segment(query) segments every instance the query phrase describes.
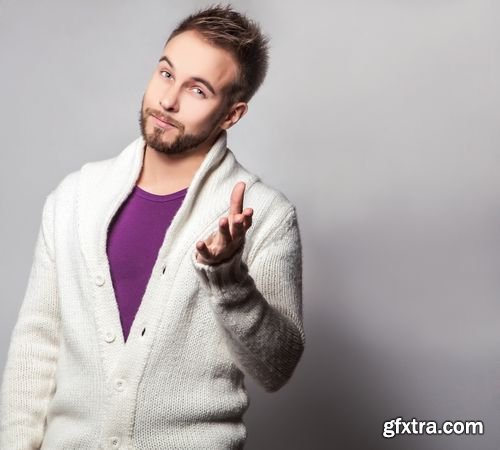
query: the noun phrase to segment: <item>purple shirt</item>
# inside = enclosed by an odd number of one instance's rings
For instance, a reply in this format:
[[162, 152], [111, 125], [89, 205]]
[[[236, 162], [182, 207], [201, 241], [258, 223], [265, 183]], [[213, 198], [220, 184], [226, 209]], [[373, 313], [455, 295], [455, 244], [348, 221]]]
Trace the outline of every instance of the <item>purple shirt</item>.
[[187, 188], [171, 194], [163, 195], [158, 195], [147, 192], [136, 185], [132, 192], [121, 206], [112, 220], [108, 231], [107, 252], [113, 285], [119, 310], [124, 339], [126, 341], [135, 316], [141, 302], [160, 248], [163, 242], [166, 233], [187, 192]]

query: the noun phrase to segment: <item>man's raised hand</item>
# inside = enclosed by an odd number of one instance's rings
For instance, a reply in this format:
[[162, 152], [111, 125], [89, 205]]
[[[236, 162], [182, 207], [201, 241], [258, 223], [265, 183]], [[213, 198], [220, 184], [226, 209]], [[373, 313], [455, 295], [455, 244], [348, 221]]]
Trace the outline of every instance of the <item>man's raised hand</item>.
[[196, 258], [198, 262], [212, 265], [220, 263], [231, 258], [243, 244], [246, 232], [252, 223], [253, 208], [247, 208], [243, 209], [243, 203], [244, 193], [246, 186], [244, 182], [237, 182], [233, 189], [230, 200], [230, 209], [229, 216], [220, 218], [218, 230], [213, 233], [204, 241], [198, 241], [196, 244], [197, 253]]

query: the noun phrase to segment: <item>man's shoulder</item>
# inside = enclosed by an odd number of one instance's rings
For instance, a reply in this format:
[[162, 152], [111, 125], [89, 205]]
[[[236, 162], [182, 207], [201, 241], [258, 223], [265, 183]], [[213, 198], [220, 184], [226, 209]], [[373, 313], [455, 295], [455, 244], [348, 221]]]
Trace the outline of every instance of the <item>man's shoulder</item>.
[[119, 163], [126, 165], [130, 165], [135, 155], [137, 147], [141, 142], [140, 138], [136, 138], [118, 153], [111, 157], [86, 162], [79, 168], [69, 173], [63, 177], [53, 190], [54, 193], [61, 194], [68, 192], [74, 192], [80, 181], [83, 176], [93, 184], [97, 184], [109, 177], [112, 167]]
[[81, 167], [68, 173], [59, 181], [50, 194], [57, 196], [66, 195], [71, 192], [74, 193], [79, 183], [82, 173], [89, 173], [96, 181], [100, 178], [105, 176], [112, 164], [115, 159], [116, 161], [116, 155], [115, 157], [94, 161], [84, 163]]
[[251, 207], [251, 203], [256, 203], [262, 206], [265, 206], [269, 214], [274, 216], [281, 215], [286, 215], [295, 208], [295, 207], [291, 200], [279, 189], [263, 181], [258, 177], [247, 193], [248, 207]]
[[253, 207], [252, 205], [258, 205], [259, 208], [269, 210], [273, 216], [283, 214], [285, 215], [295, 208], [294, 204], [290, 200], [280, 189], [262, 180], [260, 176], [256, 175], [245, 167], [235, 159], [238, 170], [231, 181], [233, 184], [241, 178], [242, 180], [246, 179], [250, 181], [247, 185], [244, 196], [244, 207]]
[[247, 187], [244, 196], [244, 208], [252, 208], [254, 211], [253, 217], [252, 234], [263, 236], [268, 234], [272, 230], [287, 229], [289, 222], [296, 223], [296, 209], [295, 205], [282, 190], [267, 183], [255, 175], [253, 183]]

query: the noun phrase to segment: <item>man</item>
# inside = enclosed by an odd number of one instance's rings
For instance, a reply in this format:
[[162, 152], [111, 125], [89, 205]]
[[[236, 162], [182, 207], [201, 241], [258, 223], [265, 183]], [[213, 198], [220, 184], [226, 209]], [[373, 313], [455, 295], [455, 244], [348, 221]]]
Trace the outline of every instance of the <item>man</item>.
[[281, 193], [269, 187], [240, 165], [226, 145], [227, 130], [247, 112], [248, 102], [263, 81], [267, 68], [267, 41], [255, 23], [228, 7], [217, 6], [202, 10], [184, 20], [169, 37], [146, 89], [140, 115], [141, 136], [114, 158], [87, 164], [65, 177], [45, 201], [29, 284], [13, 333], [2, 383], [0, 448], [7, 450], [108, 449], [242, 449], [247, 433], [241, 418], [248, 405], [243, 373], [250, 375], [268, 391], [276, 391], [288, 381], [303, 352], [301, 244], [295, 208]]

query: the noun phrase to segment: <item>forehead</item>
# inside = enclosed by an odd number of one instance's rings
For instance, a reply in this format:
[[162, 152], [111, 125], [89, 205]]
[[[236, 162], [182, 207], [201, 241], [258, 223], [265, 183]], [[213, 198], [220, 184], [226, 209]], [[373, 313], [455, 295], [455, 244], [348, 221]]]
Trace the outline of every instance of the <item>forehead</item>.
[[226, 50], [215, 47], [209, 43], [198, 33], [190, 30], [179, 34], [170, 40], [163, 50], [162, 56], [167, 56], [174, 66], [173, 69], [177, 76], [186, 77], [200, 77], [206, 79], [217, 89], [221, 89], [234, 80], [237, 74], [237, 65], [231, 54]]

